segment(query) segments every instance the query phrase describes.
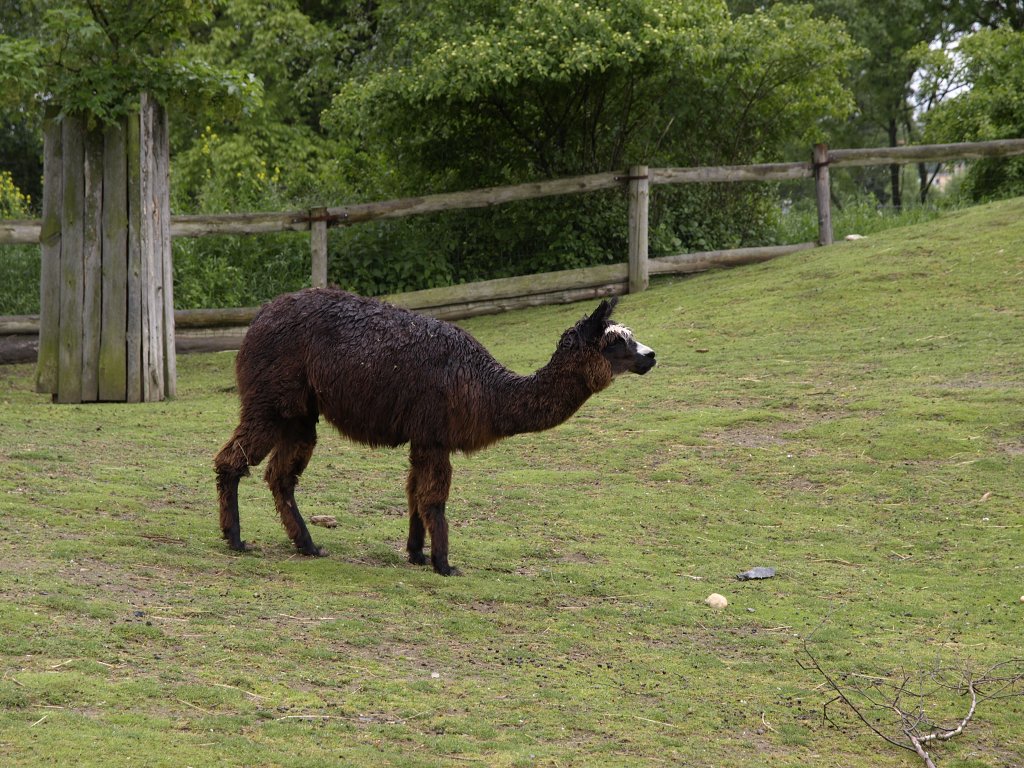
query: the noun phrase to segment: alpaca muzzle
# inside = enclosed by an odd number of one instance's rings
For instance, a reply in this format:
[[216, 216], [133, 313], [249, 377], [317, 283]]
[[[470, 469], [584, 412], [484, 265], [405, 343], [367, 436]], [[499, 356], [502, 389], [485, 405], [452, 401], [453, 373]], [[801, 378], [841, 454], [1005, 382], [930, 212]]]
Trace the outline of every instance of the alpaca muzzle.
[[639, 375], [644, 375], [656, 365], [656, 355], [654, 350], [644, 345], [638, 343], [634, 364], [631, 371]]

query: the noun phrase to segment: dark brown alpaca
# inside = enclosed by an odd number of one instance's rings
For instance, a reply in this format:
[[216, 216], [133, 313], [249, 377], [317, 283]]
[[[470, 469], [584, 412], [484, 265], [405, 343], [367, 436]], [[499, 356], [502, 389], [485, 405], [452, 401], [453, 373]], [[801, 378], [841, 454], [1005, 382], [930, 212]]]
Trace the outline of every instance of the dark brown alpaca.
[[265, 475], [283, 523], [299, 551], [308, 555], [325, 555], [313, 542], [294, 500], [294, 489], [315, 448], [317, 420], [320, 414], [348, 438], [372, 446], [411, 444], [407, 494], [409, 510], [408, 559], [414, 564], [426, 564], [423, 541], [430, 532], [432, 568], [442, 575], [457, 573], [448, 563], [448, 528], [445, 513], [451, 478], [450, 453], [476, 451], [512, 434], [545, 430], [564, 422], [593, 394], [606, 388], [615, 376], [626, 372], [645, 373], [655, 365], [655, 351], [637, 343], [628, 328], [609, 322], [616, 300], [603, 301], [594, 313], [564, 332], [550, 361], [533, 375], [520, 376], [501, 365], [468, 333], [452, 324], [334, 289], [310, 289], [282, 296], [260, 310], [246, 335], [235, 362], [242, 416], [234, 434], [215, 459], [222, 531], [233, 550], [250, 548], [240, 537], [238, 480], [271, 454]]

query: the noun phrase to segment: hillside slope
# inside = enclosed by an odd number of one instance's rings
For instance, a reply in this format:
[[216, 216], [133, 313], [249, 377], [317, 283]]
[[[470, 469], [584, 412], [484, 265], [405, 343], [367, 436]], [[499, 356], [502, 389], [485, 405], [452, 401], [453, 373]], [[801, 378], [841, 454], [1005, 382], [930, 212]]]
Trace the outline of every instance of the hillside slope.
[[[241, 488], [242, 526], [256, 553], [231, 554], [218, 535], [212, 458], [237, 421], [231, 352], [182, 356], [177, 400], [147, 405], [57, 406], [32, 391], [32, 366], [0, 366], [0, 762], [11, 766], [143, 764], [152, 765], [638, 766], [643, 765], [905, 768], [923, 762], [874, 734], [830, 690], [824, 671], [880, 732], [905, 743], [893, 703], [951, 726], [966, 716], [967, 698], [951, 688], [963, 675], [1023, 676], [1024, 554], [1024, 199], [959, 212], [934, 222], [744, 268], [655, 282], [649, 292], [624, 298], [616, 314], [658, 353], [659, 364], [647, 377], [623, 377], [555, 431], [519, 436], [472, 457], [456, 457], [450, 502], [452, 559], [467, 575], [449, 580], [404, 563], [406, 454], [351, 445], [325, 428], [296, 498], [306, 514], [334, 514], [339, 527], [315, 532], [328, 558], [298, 558], [282, 530], [258, 470]], [[1024, 696], [985, 700], [999, 686], [983, 685], [977, 711], [961, 736], [929, 748], [941, 768], [1004, 768], [1024, 766]], [[464, 323], [499, 359], [524, 372], [546, 362], [562, 330], [592, 308], [590, 304], [533, 309]], [[772, 580], [740, 582], [735, 575], [758, 565], [777, 569]], [[703, 602], [712, 591], [727, 596], [729, 607], [715, 612]]]

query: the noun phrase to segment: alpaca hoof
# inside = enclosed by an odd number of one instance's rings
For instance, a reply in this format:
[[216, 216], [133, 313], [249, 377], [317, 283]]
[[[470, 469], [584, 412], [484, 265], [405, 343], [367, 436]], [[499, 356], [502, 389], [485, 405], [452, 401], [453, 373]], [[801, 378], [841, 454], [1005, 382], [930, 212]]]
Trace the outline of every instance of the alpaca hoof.
[[410, 552], [408, 556], [408, 560], [411, 564], [420, 566], [427, 565], [429, 561], [425, 554], [421, 551], [416, 552]]
[[234, 542], [229, 542], [229, 549], [240, 552], [248, 552], [253, 551], [254, 547], [251, 543], [241, 540]]
[[300, 553], [307, 556], [314, 557], [323, 557], [327, 556], [328, 552], [325, 548], [310, 544], [308, 547], [298, 547]]
[[462, 574], [460, 570], [456, 567], [448, 565], [441, 567], [435, 567], [435, 571], [439, 574], [443, 576], [461, 576]]

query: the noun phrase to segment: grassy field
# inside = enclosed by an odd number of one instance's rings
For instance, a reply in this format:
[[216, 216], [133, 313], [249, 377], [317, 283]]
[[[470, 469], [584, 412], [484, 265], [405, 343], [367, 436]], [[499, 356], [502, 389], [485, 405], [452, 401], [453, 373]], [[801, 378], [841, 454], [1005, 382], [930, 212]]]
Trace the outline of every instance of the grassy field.
[[[312, 530], [331, 556], [313, 560], [294, 555], [258, 472], [241, 486], [242, 531], [260, 547], [252, 554], [231, 553], [219, 536], [211, 459], [236, 424], [231, 353], [179, 357], [179, 398], [159, 405], [56, 406], [31, 391], [31, 366], [0, 367], [0, 764], [7, 766], [455, 766], [914, 766], [922, 760], [881, 740], [838, 704], [823, 707], [833, 696], [819, 672], [807, 668], [806, 646], [880, 730], [900, 738], [893, 716], [866, 703], [909, 674], [930, 718], [955, 725], [968, 703], [934, 684], [937, 669], [960, 665], [979, 671], [1016, 659], [1002, 674], [1024, 672], [1024, 203], [1023, 198], [752, 267], [656, 282], [648, 293], [623, 299], [618, 316], [659, 353], [659, 366], [646, 377], [623, 378], [554, 432], [517, 437], [471, 458], [457, 456], [451, 500], [452, 560], [466, 575], [449, 580], [403, 562], [405, 453], [356, 447], [322, 427], [320, 445], [298, 491], [303, 511], [336, 515], [338, 528]], [[1024, 697], [983, 702], [962, 736], [930, 747], [940, 768], [1024, 766]], [[589, 304], [521, 312], [464, 323], [502, 361], [523, 372], [545, 362], [562, 330], [592, 308]], [[757, 565], [777, 568], [774, 579], [739, 583], [735, 575]], [[703, 602], [714, 591], [731, 601], [717, 612]]]

